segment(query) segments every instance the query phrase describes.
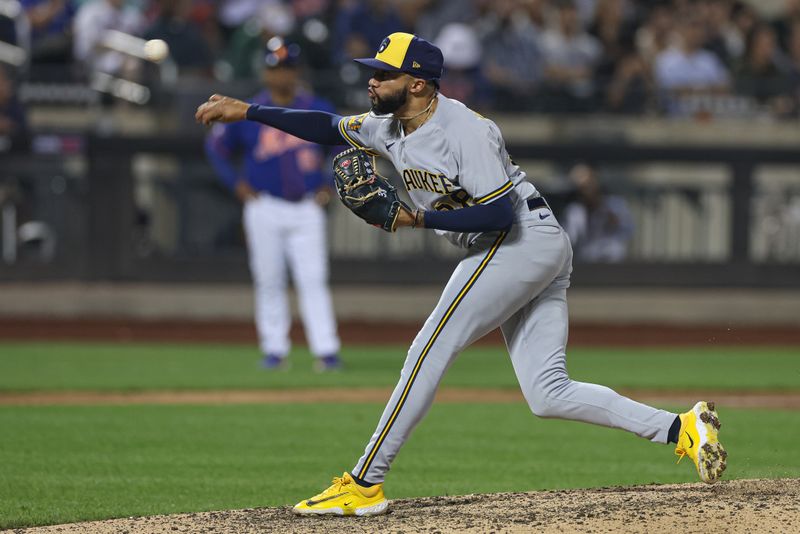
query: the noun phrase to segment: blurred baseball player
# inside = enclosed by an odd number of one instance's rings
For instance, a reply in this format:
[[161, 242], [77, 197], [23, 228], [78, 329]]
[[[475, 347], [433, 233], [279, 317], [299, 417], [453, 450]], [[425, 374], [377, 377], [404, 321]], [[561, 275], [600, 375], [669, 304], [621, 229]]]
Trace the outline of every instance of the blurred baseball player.
[[[291, 271], [298, 298], [300, 311], [311, 352], [316, 356], [315, 368], [321, 371], [338, 369], [341, 365], [338, 354], [340, 346], [327, 282], [328, 272], [324, 203], [329, 196], [329, 179], [325, 154], [321, 147], [271, 127], [253, 122], [214, 126], [206, 144], [207, 154], [222, 179], [243, 204], [243, 219], [247, 240], [251, 272], [255, 287], [255, 315], [261, 350], [264, 355], [262, 364], [267, 369], [279, 369], [285, 367], [290, 349], [289, 333], [291, 321], [287, 295], [287, 264]], [[298, 67], [299, 47], [276, 38], [269, 41], [263, 73], [266, 90], [255, 96], [253, 102], [262, 105], [283, 105], [297, 108], [331, 111], [332, 105], [300, 88]], [[244, 159], [241, 169], [234, 163], [240, 154]]]
[[444, 372], [463, 348], [500, 326], [522, 391], [533, 413], [541, 417], [571, 419], [625, 430], [657, 443], [677, 442], [676, 454], [692, 458], [702, 481], [715, 482], [725, 468], [726, 454], [718, 440], [719, 421], [713, 403], [700, 402], [680, 416], [630, 400], [605, 387], [571, 380], [567, 375], [565, 350], [568, 327], [566, 292], [570, 279], [572, 252], [569, 241], [546, 202], [507, 153], [498, 126], [437, 91], [443, 60], [441, 50], [424, 40], [406, 33], [394, 33], [384, 40], [374, 58], [355, 60], [375, 70], [368, 89], [373, 111], [367, 114], [344, 118], [322, 113], [259, 106], [216, 95], [198, 109], [196, 117], [201, 122], [249, 120], [266, 123], [318, 143], [335, 144], [342, 141], [389, 159], [397, 169], [417, 210], [401, 207], [385, 229], [400, 227], [430, 228], [466, 249], [466, 257], [458, 264], [437, 305], [409, 349], [399, 381], [364, 452], [353, 468], [321, 493], [297, 504], [293, 511], [302, 514], [375, 515], [388, 509], [381, 485], [394, 457], [427, 411]]

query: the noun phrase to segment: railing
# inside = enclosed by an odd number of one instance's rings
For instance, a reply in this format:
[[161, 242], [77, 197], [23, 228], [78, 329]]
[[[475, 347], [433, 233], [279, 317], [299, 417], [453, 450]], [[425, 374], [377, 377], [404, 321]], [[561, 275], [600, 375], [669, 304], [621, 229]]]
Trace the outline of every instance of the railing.
[[[43, 142], [41, 136], [31, 144], [38, 155], [0, 153], [0, 207], [3, 237], [0, 280], [59, 279], [232, 282], [249, 279], [238, 205], [221, 185], [206, 161], [199, 138], [66, 138], [55, 137]], [[612, 191], [626, 199], [634, 218], [635, 230], [626, 262], [618, 264], [577, 264], [572, 279], [577, 286], [710, 286], [800, 287], [800, 152], [788, 149], [752, 149], [691, 146], [671, 147], [576, 143], [553, 145], [522, 144], [508, 146], [515, 159], [533, 170], [530, 177], [559, 213], [570, 198], [558, 178], [574, 161], [592, 162]], [[333, 282], [398, 283], [438, 283], [446, 278], [461, 252], [430, 232], [405, 232], [393, 236], [369, 227], [335, 203], [330, 207], [329, 223]]]

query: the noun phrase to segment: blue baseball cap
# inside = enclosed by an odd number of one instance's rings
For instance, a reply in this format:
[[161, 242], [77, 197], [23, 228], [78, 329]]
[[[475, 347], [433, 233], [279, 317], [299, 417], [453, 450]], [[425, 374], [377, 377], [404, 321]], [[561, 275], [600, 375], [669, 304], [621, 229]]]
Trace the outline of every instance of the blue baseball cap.
[[363, 58], [355, 59], [356, 62], [374, 69], [406, 73], [424, 79], [437, 80], [442, 77], [443, 61], [443, 55], [440, 49], [426, 40], [409, 33], [397, 32], [390, 35], [383, 40], [374, 58]]

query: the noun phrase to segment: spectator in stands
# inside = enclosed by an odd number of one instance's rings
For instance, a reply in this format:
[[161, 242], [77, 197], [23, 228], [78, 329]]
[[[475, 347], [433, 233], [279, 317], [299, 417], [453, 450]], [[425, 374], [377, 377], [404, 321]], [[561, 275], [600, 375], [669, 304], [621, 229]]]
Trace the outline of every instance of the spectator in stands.
[[[689, 113], [736, 108], [744, 99], [706, 98], [726, 92], [732, 71], [737, 92], [753, 97], [777, 110], [770, 80], [778, 68], [795, 80], [788, 56], [794, 20], [800, 21], [800, 0], [786, 0], [785, 14], [773, 25], [787, 51], [782, 60], [763, 61], [766, 48], [779, 49], [760, 27], [745, 60], [745, 46], [759, 21], [751, 0], [548, 0], [410, 0], [402, 3], [390, 0], [20, 0], [31, 19], [35, 46], [47, 35], [68, 38], [71, 17], [76, 59], [90, 70], [98, 70], [125, 77], [137, 79], [138, 60], [103, 48], [103, 37], [109, 29], [167, 41], [181, 74], [211, 75], [214, 58], [223, 56], [230, 68], [215, 71], [221, 79], [250, 80], [259, 73], [261, 51], [269, 38], [279, 35], [302, 45], [315, 90], [353, 109], [366, 104], [362, 88], [369, 74], [349, 63], [350, 57], [372, 55], [385, 35], [414, 24], [418, 33], [435, 41], [446, 23], [460, 22], [471, 27], [480, 39], [481, 69], [455, 67], [451, 60], [450, 76], [443, 83], [446, 90], [480, 108], [483, 101], [496, 108], [517, 111], [645, 113], [653, 107], [656, 94], [663, 95], [670, 113]], [[24, 45], [28, 40], [1, 10], [17, 2], [0, 0], [0, 40]], [[472, 55], [470, 47], [454, 51], [463, 58]], [[142, 8], [154, 23], [146, 30]], [[224, 43], [217, 23], [226, 33]]]
[[443, 28], [450, 23], [459, 23], [468, 24], [476, 18], [477, 14], [474, 0], [420, 0], [418, 3], [421, 9], [414, 28], [414, 34], [431, 42], [439, 36]]
[[666, 0], [662, 3], [671, 4], [671, 8], [675, 16], [679, 20], [691, 14], [695, 16], [701, 15], [697, 12], [704, 7], [702, 0]]
[[340, 8], [335, 22], [334, 33], [333, 51], [337, 63], [345, 63], [356, 57], [368, 57], [374, 55], [374, 51], [378, 49], [385, 36], [400, 31], [410, 31], [403, 24], [392, 3], [385, 0], [358, 0], [340, 2]]
[[651, 8], [645, 23], [637, 29], [635, 39], [638, 52], [644, 61], [649, 65], [653, 65], [658, 56], [675, 44], [676, 37], [674, 13], [667, 4], [657, 4]]
[[600, 97], [605, 101], [608, 110], [616, 112], [631, 113], [640, 113], [648, 107], [650, 100], [647, 94], [650, 90], [649, 77], [646, 73], [647, 67], [636, 52], [634, 42], [636, 25], [630, 3], [625, 0], [599, 0], [595, 14], [595, 18], [588, 30], [602, 45], [603, 53], [594, 74]]
[[488, 104], [487, 83], [480, 71], [481, 54], [482, 54], [481, 44], [474, 29], [469, 25], [461, 23], [451, 23], [444, 26], [434, 42], [443, 52], [445, 71], [440, 83], [442, 93], [451, 98], [455, 98], [474, 109], [482, 109]]
[[587, 27], [595, 17], [598, 9], [598, 0], [573, 0], [576, 7], [580, 25], [583, 27]]
[[793, 103], [790, 97], [790, 81], [787, 73], [780, 68], [779, 62], [776, 31], [767, 24], [762, 24], [755, 29], [748, 39], [746, 54], [736, 70], [735, 87], [738, 94], [744, 95], [752, 98], [760, 104], [769, 108], [778, 116], [789, 115], [793, 110]]
[[140, 35], [144, 25], [144, 19], [138, 9], [132, 6], [127, 6], [125, 0], [88, 0], [81, 6], [76, 15], [74, 23], [74, 57], [83, 64], [88, 71], [100, 71], [105, 73], [126, 75], [138, 67], [138, 62], [132, 57], [105, 48], [104, 43], [107, 32], [113, 30], [132, 35]]
[[[291, 12], [296, 23], [293, 30], [287, 35], [287, 39], [298, 44], [302, 48], [305, 59], [304, 64], [311, 69], [318, 71], [326, 71], [333, 67], [333, 59], [331, 53], [332, 29], [330, 0], [292, 0], [290, 4]], [[317, 78], [312, 81], [316, 84]]]
[[231, 78], [236, 79], [252, 79], [258, 77], [263, 67], [263, 51], [271, 38], [278, 36], [283, 37], [289, 34], [295, 27], [295, 19], [289, 7], [281, 4], [268, 3], [260, 8], [256, 16], [249, 20], [241, 27], [233, 32], [225, 56], [226, 60], [231, 68]]
[[180, 76], [196, 76], [211, 77], [213, 66], [213, 57], [209, 46], [200, 30], [188, 17], [191, 6], [190, 0], [158, 0], [159, 14], [156, 20], [144, 33], [144, 39], [162, 39], [168, 44], [171, 58], [178, 67]]
[[596, 73], [603, 81], [607, 81], [615, 69], [616, 64], [631, 52], [635, 26], [635, 21], [627, 16], [625, 0], [598, 0], [597, 7], [594, 20], [587, 31], [603, 46], [603, 54]]
[[790, 32], [789, 37], [786, 63], [786, 67], [789, 73], [790, 94], [794, 102], [795, 110], [800, 110], [800, 20], [794, 23]]
[[784, 0], [785, 6], [783, 11], [773, 24], [778, 36], [779, 44], [783, 49], [788, 49], [792, 35], [792, 29], [795, 23], [800, 22], [800, 0]]
[[744, 44], [747, 38], [760, 21], [759, 16], [751, 5], [742, 1], [735, 1], [733, 5], [731, 13], [733, 28], [741, 37], [742, 43], [742, 53], [744, 53]]
[[495, 108], [511, 111], [532, 110], [539, 102], [537, 95], [543, 79], [544, 59], [538, 41], [539, 29], [528, 22], [521, 15], [519, 0], [498, 0], [491, 3], [489, 15], [494, 17], [495, 26], [482, 37], [483, 57], [483, 73], [490, 84]]
[[[191, 22], [199, 31], [207, 45], [213, 57], [218, 57], [222, 55], [228, 40], [228, 35], [223, 32], [224, 29], [220, 26], [218, 20], [219, 18], [218, 13], [219, 7], [216, 0], [192, 0], [191, 7], [188, 14], [188, 18]], [[267, 2], [263, 2], [262, 5], [267, 5]]]
[[71, 63], [72, 35], [72, 21], [75, 14], [75, 8], [72, 0], [21, 0], [29, 21], [31, 30], [31, 58], [33, 63]]
[[657, 86], [665, 98], [667, 110], [673, 113], [681, 113], [680, 103], [682, 99], [689, 96], [722, 94], [727, 92], [730, 82], [729, 73], [721, 61], [713, 52], [703, 49], [706, 39], [706, 27], [697, 16], [690, 16], [681, 23], [680, 38], [680, 45], [671, 47], [657, 56], [655, 66], [655, 77]]
[[537, 30], [541, 31], [546, 25], [548, 7], [548, 0], [522, 0], [521, 6], [528, 23], [534, 26]]
[[23, 135], [27, 130], [27, 124], [25, 110], [17, 98], [14, 79], [9, 69], [0, 64], [0, 137], [12, 137]]
[[570, 178], [575, 188], [578, 199], [567, 206], [564, 216], [564, 227], [568, 234], [572, 243], [576, 259], [591, 262], [620, 262], [626, 258], [629, 244], [634, 230], [633, 220], [626, 202], [622, 197], [605, 194], [602, 190], [595, 171], [590, 165], [578, 164], [570, 171]]
[[272, 38], [278, 36], [297, 44], [303, 51], [305, 67], [317, 74], [310, 80], [315, 86], [328, 87], [333, 84], [329, 71], [332, 67], [330, 36], [331, 32], [324, 12], [328, 5], [327, 0], [296, 0], [290, 3], [266, 2], [261, 5], [253, 17], [233, 33], [225, 56], [232, 68], [232, 78], [237, 79], [252, 79], [260, 76], [263, 60], [263, 51], [268, 41]]
[[218, 0], [218, 6], [217, 13], [219, 25], [222, 28], [225, 39], [228, 40], [237, 29], [256, 16], [260, 8], [267, 4], [276, 4], [281, 2], [278, 0]]
[[586, 111], [591, 108], [595, 94], [594, 72], [601, 59], [603, 49], [599, 41], [587, 33], [582, 26], [574, 0], [556, 0], [558, 17], [556, 26], [544, 32], [541, 42], [545, 65], [545, 76], [548, 88], [548, 109], [554, 111]]
[[309, 17], [319, 17], [324, 18], [326, 12], [336, 9], [332, 4], [336, 0], [288, 0], [288, 3], [296, 17], [301, 19]]
[[645, 61], [635, 50], [625, 55], [616, 63], [614, 72], [611, 79], [606, 88], [605, 102], [607, 111], [624, 114], [642, 114], [654, 108], [654, 85], [650, 69]]
[[734, 4], [732, 0], [708, 0], [706, 21], [708, 30], [708, 35], [705, 48], [713, 52], [727, 65], [732, 65], [740, 59], [745, 51], [745, 41], [746, 37], [733, 22], [733, 12]]

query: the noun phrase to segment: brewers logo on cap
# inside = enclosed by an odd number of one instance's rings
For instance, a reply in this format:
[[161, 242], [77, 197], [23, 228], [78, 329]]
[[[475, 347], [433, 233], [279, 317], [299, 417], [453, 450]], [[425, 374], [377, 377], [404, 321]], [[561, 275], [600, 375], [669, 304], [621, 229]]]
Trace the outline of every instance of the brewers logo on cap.
[[429, 42], [412, 34], [401, 32], [397, 32], [388, 36], [382, 41], [374, 58], [366, 58], [354, 59], [359, 63], [380, 70], [403, 72], [422, 78], [437, 80], [442, 76], [443, 58], [441, 50]]

